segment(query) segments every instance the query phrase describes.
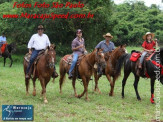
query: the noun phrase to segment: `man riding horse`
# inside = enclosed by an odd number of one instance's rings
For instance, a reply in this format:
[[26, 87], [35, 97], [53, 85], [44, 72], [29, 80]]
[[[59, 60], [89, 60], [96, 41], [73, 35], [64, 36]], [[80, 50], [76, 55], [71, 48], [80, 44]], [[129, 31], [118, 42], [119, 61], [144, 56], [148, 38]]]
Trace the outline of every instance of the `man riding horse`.
[[73, 76], [72, 72], [75, 66], [79, 56], [80, 55], [84, 54], [84, 52], [87, 52], [85, 48], [85, 45], [84, 38], [82, 38], [82, 30], [80, 29], [79, 28], [76, 32], [76, 36], [77, 36], [72, 42], [71, 47], [72, 45], [73, 57], [73, 58], [71, 66], [69, 70], [69, 74], [68, 78], [71, 79]]
[[[25, 77], [28, 78], [30, 78], [29, 73], [31, 67], [38, 55], [40, 51], [45, 50], [49, 45], [50, 47], [50, 42], [48, 36], [42, 32], [44, 32], [44, 27], [41, 25], [39, 25], [37, 29], [38, 33], [33, 35], [32, 36], [28, 44], [29, 52], [29, 54], [31, 54], [30, 60], [27, 68]], [[58, 77], [58, 74], [57, 74], [55, 66], [54, 67], [54, 71], [52, 77], [54, 78]], [[33, 48], [33, 52], [32, 50]]]
[[[109, 33], [106, 34], [102, 36], [106, 39], [104, 40], [99, 43], [98, 44], [95, 48], [97, 49], [98, 48], [103, 49], [104, 54], [105, 53], [110, 52], [115, 49], [114, 43], [110, 40], [114, 37]], [[98, 66], [98, 75], [102, 75], [102, 71], [100, 70], [100, 66]]]

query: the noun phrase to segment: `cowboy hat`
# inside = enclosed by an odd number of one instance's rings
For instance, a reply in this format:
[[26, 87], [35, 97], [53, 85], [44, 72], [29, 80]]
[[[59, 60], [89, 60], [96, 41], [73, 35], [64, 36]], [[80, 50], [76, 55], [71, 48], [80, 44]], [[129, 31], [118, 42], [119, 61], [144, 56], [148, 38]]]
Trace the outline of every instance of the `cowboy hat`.
[[113, 36], [109, 33], [106, 34], [102, 36], [105, 38], [106, 37], [111, 37], [112, 40]]
[[151, 35], [153, 39], [155, 35], [153, 34], [155, 33], [147, 32], [143, 37], [144, 40], [146, 40], [147, 35]]

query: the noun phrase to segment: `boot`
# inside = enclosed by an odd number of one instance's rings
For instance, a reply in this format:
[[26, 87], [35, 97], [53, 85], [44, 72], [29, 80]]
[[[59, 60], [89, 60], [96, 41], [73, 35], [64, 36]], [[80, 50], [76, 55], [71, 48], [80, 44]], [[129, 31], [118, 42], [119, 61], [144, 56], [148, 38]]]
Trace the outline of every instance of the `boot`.
[[57, 78], [58, 76], [58, 74], [55, 70], [52, 75], [53, 78]]

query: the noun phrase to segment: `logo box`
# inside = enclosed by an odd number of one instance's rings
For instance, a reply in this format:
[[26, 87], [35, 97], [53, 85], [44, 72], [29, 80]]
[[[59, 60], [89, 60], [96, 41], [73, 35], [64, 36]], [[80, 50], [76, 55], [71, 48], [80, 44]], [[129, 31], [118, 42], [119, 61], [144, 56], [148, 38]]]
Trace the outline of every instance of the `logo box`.
[[2, 105], [2, 120], [5, 121], [33, 121], [33, 105]]

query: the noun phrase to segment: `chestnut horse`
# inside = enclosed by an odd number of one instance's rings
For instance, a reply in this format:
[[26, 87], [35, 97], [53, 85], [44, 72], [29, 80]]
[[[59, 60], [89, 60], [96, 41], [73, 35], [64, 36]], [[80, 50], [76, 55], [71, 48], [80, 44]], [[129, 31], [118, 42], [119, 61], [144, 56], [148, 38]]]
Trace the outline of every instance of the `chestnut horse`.
[[[75, 97], [81, 98], [86, 92], [86, 100], [88, 100], [88, 85], [91, 77], [93, 73], [93, 68], [95, 63], [97, 63], [101, 65], [105, 66], [106, 64], [103, 51], [102, 49], [95, 49], [93, 52], [86, 55], [82, 58], [79, 66], [78, 67], [78, 72], [80, 76], [82, 79], [83, 84], [84, 88], [84, 90], [82, 94], [78, 95], [77, 94], [75, 86], [75, 83], [77, 76], [74, 75], [72, 79], [72, 84], [74, 91]], [[60, 62], [60, 81], [59, 79], [60, 87], [60, 93], [62, 93], [62, 85], [65, 78], [65, 74], [69, 71], [70, 65], [63, 60], [63, 57]]]
[[[109, 59], [105, 62], [107, 63], [105, 70], [104, 68], [104, 74], [105, 74], [107, 78], [110, 83], [111, 89], [109, 95], [109, 96], [113, 96], [114, 87], [116, 79], [117, 79], [120, 74], [116, 72], [116, 66], [119, 59], [119, 58], [127, 52], [126, 48], [125, 50], [126, 45], [121, 45], [111, 52], [109, 52], [105, 53], [105, 56]], [[101, 76], [97, 75], [97, 71], [95, 70], [94, 70], [95, 86], [94, 92], [95, 91], [99, 91], [97, 92], [101, 93], [98, 87], [98, 81], [100, 77]], [[113, 77], [113, 81], [112, 82], [111, 77]]]
[[[48, 103], [48, 101], [46, 97], [46, 87], [48, 83], [49, 82], [51, 77], [54, 70], [55, 58], [56, 58], [55, 45], [51, 45], [51, 46], [47, 48], [43, 55], [41, 56], [40, 57], [37, 63], [34, 67], [32, 82], [33, 80], [33, 96], [37, 95], [36, 94], [35, 82], [37, 78], [39, 79], [42, 87], [41, 97], [42, 95], [44, 99], [44, 103]], [[31, 79], [25, 79], [26, 91], [26, 95], [30, 94], [29, 93], [28, 91], [29, 87], [29, 80]], [[24, 59], [24, 73], [26, 73], [27, 65], [28, 67], [28, 62]]]

